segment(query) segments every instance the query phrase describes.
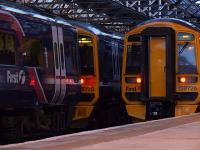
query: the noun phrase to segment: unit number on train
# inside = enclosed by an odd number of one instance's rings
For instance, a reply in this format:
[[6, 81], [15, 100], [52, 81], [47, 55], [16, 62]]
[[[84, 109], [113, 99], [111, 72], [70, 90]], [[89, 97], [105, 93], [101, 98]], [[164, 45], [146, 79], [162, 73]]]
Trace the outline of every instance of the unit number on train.
[[177, 86], [177, 91], [180, 92], [194, 92], [198, 90], [196, 86], [179, 86], [178, 88]]
[[82, 92], [94, 92], [94, 87], [83, 87], [81, 88]]

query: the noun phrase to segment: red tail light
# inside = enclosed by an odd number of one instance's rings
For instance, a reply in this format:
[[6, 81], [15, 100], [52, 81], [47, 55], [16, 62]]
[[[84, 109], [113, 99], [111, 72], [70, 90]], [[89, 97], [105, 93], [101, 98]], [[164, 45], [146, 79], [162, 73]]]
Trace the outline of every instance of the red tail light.
[[81, 84], [84, 85], [94, 86], [95, 82], [95, 81], [94, 77], [82, 77], [81, 80]]
[[35, 86], [36, 84], [36, 82], [33, 78], [30, 82], [30, 86]]

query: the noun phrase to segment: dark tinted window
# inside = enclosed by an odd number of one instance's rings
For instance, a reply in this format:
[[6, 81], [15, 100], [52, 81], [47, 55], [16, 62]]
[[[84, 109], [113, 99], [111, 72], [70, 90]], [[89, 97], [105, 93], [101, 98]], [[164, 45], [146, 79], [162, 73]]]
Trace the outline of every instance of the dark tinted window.
[[137, 43], [130, 45], [127, 46], [127, 51], [126, 66], [126, 73], [129, 74], [137, 74], [141, 73], [141, 47], [140, 43], [135, 44]]
[[67, 74], [76, 74], [77, 72], [77, 59], [76, 50], [76, 46], [73, 42], [65, 41], [64, 42], [65, 51], [66, 59], [65, 57], [66, 65], [66, 70]]
[[23, 41], [23, 46], [22, 44], [23, 51], [24, 65], [27, 66], [37, 67], [41, 67], [43, 66], [43, 62], [42, 47], [42, 43], [39, 39], [29, 38], [24, 38]]
[[113, 69], [114, 66], [112, 58], [112, 43], [113, 42], [109, 41], [109, 39], [104, 39], [105, 48], [103, 54], [103, 56], [104, 66], [105, 64], [104, 69], [103, 71], [105, 72], [104, 76], [105, 75], [104, 77], [109, 80], [113, 78], [113, 71], [114, 67]]
[[76, 34], [75, 34], [68, 29], [66, 27], [63, 31], [64, 44], [65, 58], [66, 66], [66, 70], [67, 74], [76, 74], [78, 73], [77, 58], [78, 58], [77, 53], [77, 45], [76, 40], [77, 42]]
[[87, 36], [81, 35], [79, 37], [79, 44], [80, 56], [81, 70], [81, 74], [84, 75], [93, 75], [94, 73], [94, 64], [93, 47], [93, 43], [92, 38]]
[[13, 35], [12, 34], [4, 33], [0, 33], [0, 64], [14, 65], [15, 63], [15, 54], [16, 50], [15, 43], [15, 39]]
[[123, 47], [123, 43], [119, 42], [119, 60], [120, 70], [120, 74], [121, 76], [122, 64], [122, 59]]
[[128, 42], [140, 42], [141, 40], [141, 36], [138, 34], [133, 34], [135, 35], [130, 35], [128, 38]]
[[142, 64], [141, 57], [142, 59], [141, 54], [141, 36], [138, 34], [133, 34], [128, 37], [128, 42], [130, 42], [127, 46], [126, 67], [126, 74], [137, 74], [141, 73], [141, 62]]

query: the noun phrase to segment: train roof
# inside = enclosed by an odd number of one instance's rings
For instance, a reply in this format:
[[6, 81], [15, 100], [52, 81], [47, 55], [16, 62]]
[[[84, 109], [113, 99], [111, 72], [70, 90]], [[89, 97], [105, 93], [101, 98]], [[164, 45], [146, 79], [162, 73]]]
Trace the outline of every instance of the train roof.
[[48, 14], [48, 13], [38, 9], [37, 11], [36, 8], [34, 8], [22, 5], [17, 3], [9, 2], [5, 0], [0, 0], [0, 9], [3, 10], [13, 13], [17, 13], [18, 14], [30, 16], [34, 18], [40, 19], [46, 21], [52, 22], [64, 25], [71, 26], [72, 28], [72, 26], [69, 22], [65, 21], [67, 20], [59, 21], [56, 16]]
[[110, 33], [108, 31], [104, 31], [101, 29], [93, 25], [88, 23], [84, 23], [79, 21], [72, 20], [68, 20], [69, 22], [75, 26], [78, 26], [76, 27], [82, 28], [96, 35], [101, 35], [114, 38], [117, 39], [122, 39], [124, 38], [122, 34]]
[[108, 31], [104, 31], [97, 27], [88, 23], [84, 23], [79, 21], [71, 20], [67, 20], [63, 18], [53, 15], [48, 14], [47, 12], [39, 9], [26, 6], [16, 3], [5, 1], [7, 0], [0, 0], [0, 9], [3, 10], [8, 11], [12, 13], [16, 13], [18, 14], [30, 16], [34, 18], [40, 19], [42, 20], [56, 23], [73, 27], [76, 26], [84, 29], [96, 35], [101, 35], [114, 38], [117, 39], [123, 39], [123, 35], [114, 33], [109, 33]]
[[175, 22], [175, 23], [183, 25], [188, 27], [189, 28], [193, 29], [199, 32], [200, 32], [200, 27], [197, 25], [191, 23], [184, 20], [179, 19], [175, 18], [158, 18], [156, 19], [151, 19], [147, 21], [145, 21], [139, 24], [132, 28], [133, 29], [145, 24], [155, 22]]

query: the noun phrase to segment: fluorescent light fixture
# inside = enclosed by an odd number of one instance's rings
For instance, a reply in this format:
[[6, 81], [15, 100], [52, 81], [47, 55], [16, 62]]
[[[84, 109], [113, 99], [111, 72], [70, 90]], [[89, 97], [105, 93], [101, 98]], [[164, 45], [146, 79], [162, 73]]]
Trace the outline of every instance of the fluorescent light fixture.
[[196, 4], [200, 4], [200, 0], [199, 0], [194, 3]]

